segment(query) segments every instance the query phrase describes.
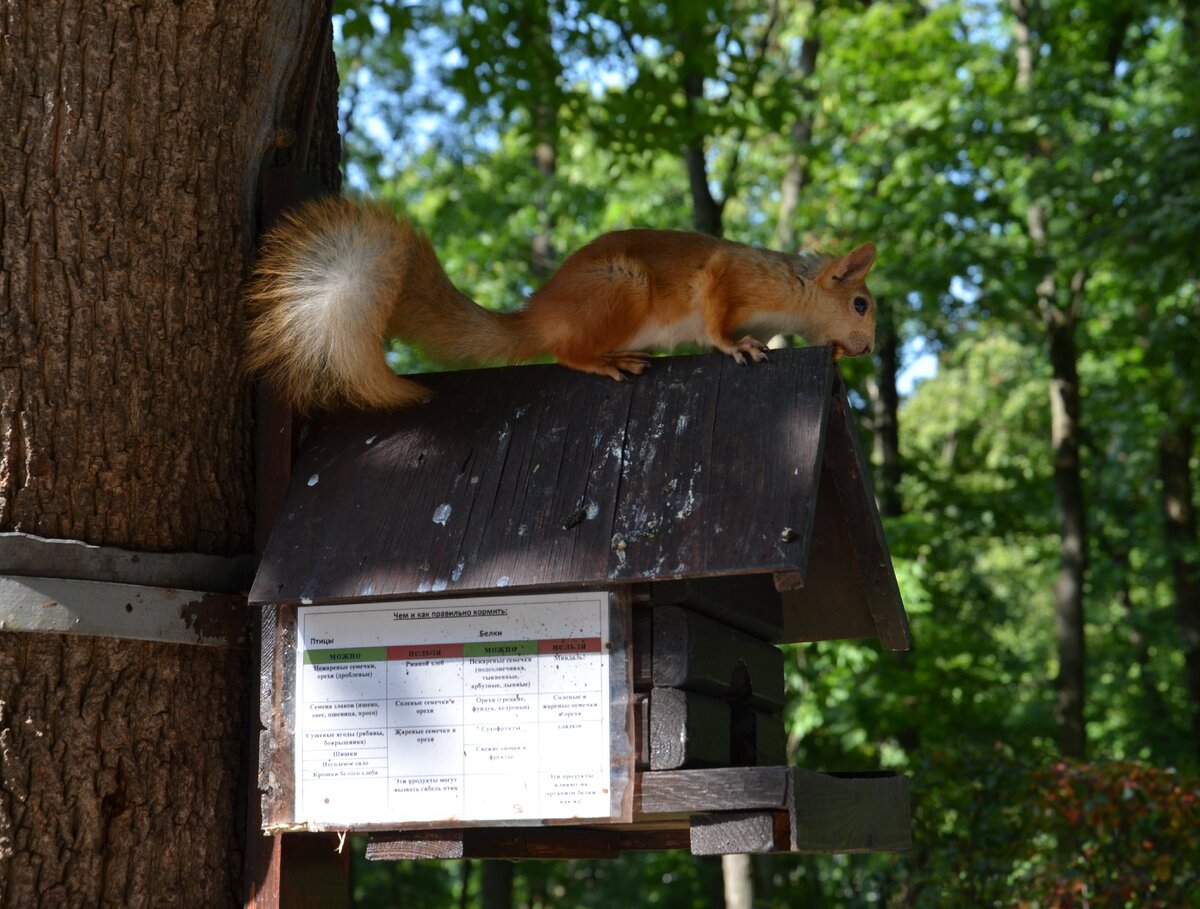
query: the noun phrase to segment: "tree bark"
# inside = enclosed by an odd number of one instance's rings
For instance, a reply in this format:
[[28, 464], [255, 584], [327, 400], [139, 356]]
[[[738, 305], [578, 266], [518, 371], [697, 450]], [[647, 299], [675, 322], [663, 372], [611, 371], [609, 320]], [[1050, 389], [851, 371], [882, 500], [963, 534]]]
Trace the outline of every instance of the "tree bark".
[[[149, 0], [96, 4], [46, 0], [11, 0], [0, 15], [0, 114], [5, 148], [0, 156], [0, 346], [0, 529], [147, 550], [235, 553], [250, 549], [253, 527], [249, 398], [238, 368], [242, 323], [239, 291], [252, 248], [257, 175], [278, 121], [303, 89], [300, 69], [315, 47], [324, 9], [298, 0], [264, 0], [230, 6]], [[239, 903], [251, 684], [247, 651], [52, 635], [0, 633], [0, 906], [221, 906]], [[331, 129], [321, 149], [336, 148]]]
[[1191, 709], [1191, 729], [1194, 754], [1200, 758], [1200, 562], [1194, 487], [1192, 481], [1190, 461], [1194, 446], [1194, 429], [1189, 423], [1176, 423], [1163, 432], [1158, 443], [1164, 529], [1172, 575], [1176, 620], [1180, 635], [1185, 664], [1185, 678]]

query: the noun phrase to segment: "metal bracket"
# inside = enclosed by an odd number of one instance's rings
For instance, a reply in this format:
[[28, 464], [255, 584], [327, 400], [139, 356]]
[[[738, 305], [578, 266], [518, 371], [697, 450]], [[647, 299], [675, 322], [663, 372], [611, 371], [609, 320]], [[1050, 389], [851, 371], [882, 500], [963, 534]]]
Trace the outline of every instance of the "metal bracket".
[[251, 610], [246, 608], [245, 595], [253, 564], [249, 556], [232, 558], [193, 553], [151, 553], [96, 546], [72, 540], [52, 540], [19, 533], [4, 533], [0, 535], [0, 631], [82, 634], [115, 638], [215, 646], [244, 646], [249, 643]]

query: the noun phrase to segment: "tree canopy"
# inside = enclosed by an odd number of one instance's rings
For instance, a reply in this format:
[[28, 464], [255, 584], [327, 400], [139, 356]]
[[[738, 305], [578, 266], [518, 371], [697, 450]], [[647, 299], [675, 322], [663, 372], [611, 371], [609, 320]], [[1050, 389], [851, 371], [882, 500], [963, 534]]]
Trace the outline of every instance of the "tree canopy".
[[[866, 2], [499, 0], [415, 6], [357, 0], [340, 4], [336, 29], [348, 174], [353, 187], [392, 201], [431, 235], [450, 276], [485, 305], [513, 309], [561, 258], [601, 231], [638, 225], [702, 230], [761, 245], [846, 248], [870, 239], [881, 251], [870, 285], [889, 316], [880, 326], [897, 353], [892, 362], [843, 361], [865, 436], [878, 454], [876, 486], [913, 631], [914, 651], [901, 658], [856, 641], [788, 649], [790, 759], [813, 769], [899, 768], [914, 775], [915, 849], [903, 857], [763, 860], [758, 873], [761, 905], [1011, 905], [1015, 895], [1031, 905], [1184, 905], [1200, 888], [1200, 848], [1186, 831], [1200, 823], [1200, 556], [1195, 517], [1196, 433], [1200, 396], [1200, 11], [1188, 0]], [[680, 855], [518, 867], [515, 893], [519, 905], [611, 905], [636, 877], [647, 905], [709, 905], [715, 866]], [[476, 885], [456, 867], [364, 868], [357, 881], [363, 906], [420, 892], [423, 905], [450, 904]], [[419, 368], [411, 351], [396, 351], [396, 368]], [[1083, 817], [1087, 834], [1063, 832]]]

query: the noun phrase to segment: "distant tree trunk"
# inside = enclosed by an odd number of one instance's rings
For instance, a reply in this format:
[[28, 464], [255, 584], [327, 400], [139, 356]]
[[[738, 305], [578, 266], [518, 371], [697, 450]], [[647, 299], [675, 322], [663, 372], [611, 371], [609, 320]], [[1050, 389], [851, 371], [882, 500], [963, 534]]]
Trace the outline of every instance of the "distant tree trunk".
[[1050, 392], [1055, 501], [1060, 533], [1060, 569], [1054, 592], [1059, 668], [1057, 684], [1056, 720], [1060, 751], [1066, 756], [1082, 759], [1086, 756], [1085, 697], [1086, 654], [1084, 612], [1084, 584], [1087, 566], [1086, 506], [1083, 489], [1080, 456], [1080, 396], [1075, 339], [1078, 316], [1044, 301], [1043, 311], [1049, 336], [1052, 373]]
[[1193, 425], [1178, 422], [1163, 432], [1158, 443], [1164, 529], [1172, 573], [1176, 620], [1179, 628], [1185, 663], [1186, 684], [1191, 707], [1191, 726], [1194, 754], [1200, 758], [1200, 540], [1197, 536], [1197, 521], [1190, 463], [1195, 438]]
[[724, 901], [725, 909], [753, 909], [754, 893], [753, 868], [750, 854], [730, 854], [722, 856], [722, 868], [724, 884]]
[[553, 216], [551, 199], [556, 179], [559, 124], [560, 85], [562, 65], [551, 41], [552, 25], [549, 6], [542, 0], [532, 0], [524, 10], [518, 10], [517, 23], [518, 34], [529, 61], [529, 81], [542, 87], [529, 112], [534, 143], [533, 163], [542, 181], [534, 197], [538, 215], [538, 230], [531, 243], [531, 261], [534, 274], [540, 278], [548, 278], [558, 266], [558, 256], [553, 244]]
[[873, 441], [878, 480], [876, 487], [877, 506], [884, 517], [896, 517], [904, 513], [899, 489], [902, 476], [902, 462], [900, 456], [897, 377], [899, 368], [899, 349], [894, 319], [889, 306], [877, 307], [876, 352], [877, 372], [868, 382], [868, 392], [872, 406]]
[[[1085, 696], [1086, 653], [1084, 611], [1084, 583], [1087, 566], [1086, 503], [1083, 491], [1080, 452], [1080, 394], [1075, 337], [1088, 275], [1082, 269], [1072, 277], [1068, 302], [1062, 305], [1053, 260], [1036, 288], [1037, 310], [1047, 334], [1051, 369], [1050, 398], [1055, 504], [1060, 533], [1060, 567], [1054, 590], [1056, 639], [1059, 662], [1055, 715], [1061, 754], [1082, 759], [1086, 753]], [[1026, 96], [1031, 91], [1036, 57], [1031, 26], [1031, 11], [1024, 0], [1009, 0], [1014, 15], [1015, 87]], [[1026, 211], [1026, 226], [1034, 251], [1050, 258], [1049, 214], [1043, 201], [1031, 201]], [[1045, 153], [1031, 146], [1028, 155], [1034, 157]]]
[[[684, 24], [678, 36], [678, 46], [682, 59], [680, 82], [684, 98], [684, 128], [686, 137], [683, 150], [693, 205], [693, 227], [697, 231], [719, 237], [723, 235], [723, 213], [728, 200], [735, 196], [736, 179], [745, 133], [744, 126], [738, 129], [732, 143], [732, 148], [722, 182], [720, 200], [715, 197], [710, 186], [705, 147], [707, 132], [701, 116], [706, 72], [705, 61], [711, 58], [713, 37], [708, 33], [705, 17], [694, 15], [695, 9], [681, 17]], [[752, 98], [781, 18], [779, 0], [769, 0], [762, 29], [755, 40], [742, 46], [745, 79], [740, 90]]]
[[[1158, 688], [1148, 643], [1138, 626], [1138, 616], [1131, 583], [1132, 567], [1130, 559], [1130, 548], [1126, 539], [1106, 539], [1102, 537], [1097, 543], [1108, 556], [1117, 574], [1117, 598], [1125, 621], [1126, 635], [1132, 649], [1135, 662], [1139, 669], [1138, 676], [1146, 708], [1147, 726], [1150, 730], [1148, 738], [1158, 748], [1165, 737], [1171, 734], [1171, 721], [1170, 710]], [[1133, 526], [1130, 517], [1122, 526]], [[1123, 515], [1116, 515], [1119, 523]]]
[[514, 867], [512, 862], [501, 860], [485, 860], [481, 862], [482, 872], [481, 899], [482, 909], [513, 909], [513, 887]]
[[815, 9], [809, 24], [809, 33], [803, 36], [799, 59], [796, 68], [796, 75], [801, 84], [799, 96], [803, 105], [790, 130], [789, 164], [781, 185], [780, 207], [773, 242], [774, 249], [792, 252], [797, 248], [795, 217], [802, 191], [808, 180], [808, 163], [812, 154], [812, 143], [815, 118], [815, 92], [812, 83], [820, 47], [820, 38], [815, 34]]
[[693, 227], [696, 231], [718, 237], [723, 235], [723, 218], [724, 201], [717, 200], [711, 189], [705, 149], [706, 133], [701, 124], [701, 110], [704, 100], [705, 71], [701, 62], [709, 50], [703, 20], [690, 16], [678, 37], [678, 44], [682, 59], [680, 79], [684, 103], [684, 126], [686, 137], [683, 153], [692, 201]]
[[[0, 319], [0, 529], [137, 549], [235, 553], [250, 549], [253, 525], [249, 397], [237, 368], [243, 325], [238, 295], [252, 248], [256, 178], [292, 78], [315, 48], [322, 5], [285, 0], [213, 5], [151, 0], [97, 4], [46, 0], [11, 0], [5, 6], [0, 44], [0, 121], [9, 140], [0, 161]], [[246, 651], [48, 634], [0, 633], [0, 904], [7, 906], [219, 907], [239, 904], [252, 691]]]
[[[723, 235], [723, 216], [724, 202], [715, 198], [710, 188], [703, 136], [697, 135], [688, 141], [683, 155], [688, 176], [693, 208], [693, 226], [696, 231], [719, 237]], [[704, 73], [698, 70], [689, 70], [682, 78], [685, 98], [685, 106], [689, 119], [694, 119], [697, 103], [703, 99]]]
[[460, 882], [459, 909], [468, 909], [470, 902], [470, 890], [469, 885], [474, 863], [469, 859], [464, 859], [460, 861]]

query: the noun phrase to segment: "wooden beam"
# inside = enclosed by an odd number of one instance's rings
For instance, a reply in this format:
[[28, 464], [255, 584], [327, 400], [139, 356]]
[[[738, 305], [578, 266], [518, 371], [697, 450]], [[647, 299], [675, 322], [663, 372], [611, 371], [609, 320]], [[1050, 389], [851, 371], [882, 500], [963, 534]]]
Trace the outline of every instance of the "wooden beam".
[[777, 647], [681, 606], [664, 605], [653, 607], [653, 636], [652, 675], [655, 688], [681, 688], [752, 705], [769, 711], [782, 709], [784, 693], [782, 653]]
[[783, 632], [783, 620], [780, 596], [769, 574], [755, 575], [737, 575], [662, 581], [648, 585], [649, 603], [654, 606], [665, 605], [681, 605], [762, 640], [771, 641], [779, 640]]
[[885, 650], [908, 650], [911, 644], [907, 618], [893, 568], [880, 515], [876, 505], [869, 474], [869, 460], [865, 458], [855, 429], [842, 376], [837, 372], [832, 404], [829, 415], [824, 462], [834, 481], [840, 506], [852, 539], [858, 564], [858, 572], [878, 637]]
[[698, 856], [753, 853], [757, 854], [788, 851], [788, 828], [787, 815], [782, 812], [759, 811], [755, 812], [731, 812], [693, 817], [691, 824], [689, 846], [691, 853]]
[[633, 824], [585, 827], [555, 825], [373, 832], [366, 855], [372, 859], [489, 858], [528, 859], [613, 857], [621, 852], [643, 849], [689, 848], [696, 855], [781, 852], [816, 853], [849, 853], [906, 850], [911, 846], [908, 778], [891, 773], [830, 774], [785, 767], [762, 768], [721, 768], [642, 773], [637, 775], [636, 812]]
[[634, 818], [657, 814], [691, 814], [718, 811], [787, 808], [790, 793], [788, 767], [731, 768], [725, 767], [638, 774], [635, 779], [634, 802]]
[[655, 688], [650, 692], [649, 721], [650, 769], [654, 771], [675, 770], [685, 767], [726, 766], [730, 763], [730, 708], [726, 702], [709, 696], [673, 688]]
[[911, 815], [908, 777], [889, 773], [851, 774], [825, 774], [792, 767], [789, 771], [790, 794], [789, 807], [791, 834], [790, 851], [807, 853], [846, 853], [908, 850], [911, 846]]

